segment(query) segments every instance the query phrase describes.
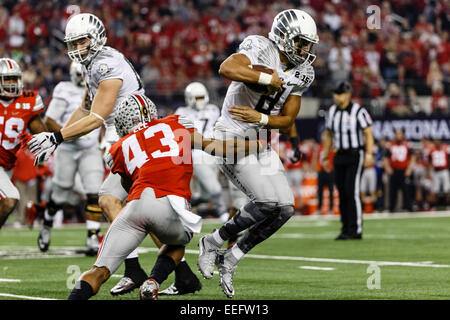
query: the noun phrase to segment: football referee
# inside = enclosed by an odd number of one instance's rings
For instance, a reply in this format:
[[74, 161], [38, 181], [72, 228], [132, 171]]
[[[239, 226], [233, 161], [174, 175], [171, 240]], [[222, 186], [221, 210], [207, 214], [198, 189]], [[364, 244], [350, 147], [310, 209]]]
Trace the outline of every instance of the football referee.
[[364, 167], [368, 167], [372, 165], [374, 161], [373, 154], [374, 141], [371, 128], [372, 120], [367, 110], [351, 100], [351, 84], [347, 81], [342, 81], [335, 87], [333, 96], [335, 104], [330, 107], [326, 117], [325, 130], [323, 142], [324, 149], [322, 156], [323, 163], [328, 162], [328, 154], [333, 146], [336, 150], [334, 159], [335, 181], [339, 194], [339, 204], [342, 226], [342, 230], [336, 240], [358, 239], [362, 239], [362, 205], [360, 197], [360, 180]]

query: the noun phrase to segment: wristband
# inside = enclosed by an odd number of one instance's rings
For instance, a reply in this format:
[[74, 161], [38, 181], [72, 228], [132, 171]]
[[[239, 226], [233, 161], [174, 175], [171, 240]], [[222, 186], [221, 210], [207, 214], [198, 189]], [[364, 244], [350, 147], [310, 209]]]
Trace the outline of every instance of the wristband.
[[261, 113], [261, 118], [259, 122], [259, 123], [263, 125], [267, 125], [269, 120], [268, 115]]
[[260, 72], [260, 75], [258, 80], [258, 84], [265, 85], [270, 85], [270, 84], [272, 80], [272, 75], [264, 72]]
[[64, 142], [63, 136], [62, 135], [60, 131], [57, 131], [53, 133], [57, 144], [59, 145], [60, 144], [63, 142]]
[[90, 114], [94, 115], [95, 117], [103, 121], [104, 123], [105, 121], [105, 119], [101, 116], [98, 114], [91, 111]]

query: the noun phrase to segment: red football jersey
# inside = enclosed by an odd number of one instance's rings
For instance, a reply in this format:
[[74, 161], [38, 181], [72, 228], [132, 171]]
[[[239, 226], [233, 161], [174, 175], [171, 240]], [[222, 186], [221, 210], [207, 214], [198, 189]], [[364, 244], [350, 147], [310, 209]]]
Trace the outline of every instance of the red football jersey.
[[129, 191], [128, 201], [139, 199], [142, 192], [147, 186], [153, 188], [157, 198], [169, 195], [178, 195], [189, 201], [191, 196], [190, 187], [190, 182], [193, 172], [191, 149], [190, 133], [194, 131], [194, 125], [187, 120], [176, 115], [154, 120], [142, 125], [133, 132], [125, 136], [113, 145], [109, 151], [113, 161], [111, 172], [124, 174], [132, 179], [133, 183]]
[[44, 111], [44, 105], [41, 98], [36, 91], [24, 91], [22, 95], [10, 101], [9, 104], [4, 105], [2, 101], [0, 101], [0, 166], [1, 166], [8, 170], [14, 167], [16, 159], [16, 153], [19, 149], [18, 143], [19, 139], [18, 136], [26, 130], [31, 119], [35, 116]]
[[392, 142], [388, 147], [389, 154], [391, 167], [396, 170], [404, 170], [407, 168], [410, 158], [410, 156], [411, 150], [407, 141], [402, 141], [404, 142]]
[[442, 144], [439, 148], [435, 146], [433, 146], [430, 150], [429, 156], [430, 160], [429, 160], [434, 169], [447, 169], [448, 167], [449, 148], [446, 144]]

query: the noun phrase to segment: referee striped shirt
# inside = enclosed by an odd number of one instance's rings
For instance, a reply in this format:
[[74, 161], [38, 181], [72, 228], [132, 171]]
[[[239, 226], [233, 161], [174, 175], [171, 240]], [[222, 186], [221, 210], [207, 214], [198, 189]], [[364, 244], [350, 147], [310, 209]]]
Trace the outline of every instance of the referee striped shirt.
[[338, 150], [360, 149], [364, 147], [364, 144], [362, 130], [372, 125], [372, 119], [368, 111], [357, 103], [351, 101], [349, 106], [343, 110], [334, 105], [331, 106], [327, 114], [325, 126], [329, 130], [333, 132], [333, 137], [334, 147]]

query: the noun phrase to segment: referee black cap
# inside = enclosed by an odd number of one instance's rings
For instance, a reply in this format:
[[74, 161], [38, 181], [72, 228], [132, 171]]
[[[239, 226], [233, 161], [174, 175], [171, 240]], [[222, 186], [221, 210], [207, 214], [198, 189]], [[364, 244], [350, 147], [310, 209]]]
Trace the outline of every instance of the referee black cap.
[[336, 94], [340, 94], [350, 92], [352, 91], [352, 87], [349, 81], [345, 80], [344, 81], [340, 81], [335, 87], [333, 92]]

